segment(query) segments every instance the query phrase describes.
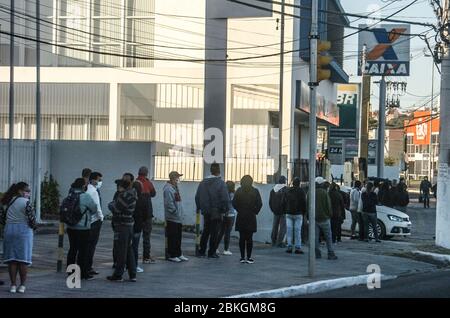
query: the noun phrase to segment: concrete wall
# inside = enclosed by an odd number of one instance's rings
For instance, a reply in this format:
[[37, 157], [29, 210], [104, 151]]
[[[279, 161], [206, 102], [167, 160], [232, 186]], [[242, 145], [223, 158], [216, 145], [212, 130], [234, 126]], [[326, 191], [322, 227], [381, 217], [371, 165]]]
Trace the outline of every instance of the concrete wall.
[[[263, 208], [257, 217], [258, 227], [258, 231], [254, 236], [254, 240], [262, 242], [270, 241], [270, 237], [272, 225], [273, 215], [269, 208], [268, 201], [269, 195], [273, 185], [258, 185], [256, 187], [260, 192], [263, 203]], [[180, 190], [184, 214], [184, 224], [189, 225], [195, 225], [196, 208], [195, 203], [195, 194], [198, 188], [199, 182], [180, 182]], [[163, 194], [162, 190], [165, 183], [164, 181], [155, 181], [154, 183], [157, 193], [156, 197], [153, 200], [153, 204], [155, 219], [157, 221], [164, 221]], [[238, 233], [233, 230], [233, 235], [238, 236]]]
[[[13, 181], [14, 183], [23, 181], [31, 185], [33, 184], [33, 165], [35, 148], [34, 141], [28, 140], [14, 140], [13, 145]], [[8, 183], [8, 140], [0, 140], [0, 192], [5, 192], [10, 185]], [[47, 142], [42, 142], [41, 159], [42, 164], [41, 177], [42, 179], [44, 177], [45, 173], [50, 171], [50, 164], [49, 160], [50, 150], [50, 144]]]
[[152, 157], [152, 144], [148, 143], [130, 142], [109, 142], [67, 141], [53, 141], [51, 145], [51, 172], [60, 185], [60, 192], [63, 197], [67, 194], [71, 184], [76, 178], [81, 177], [81, 172], [83, 168], [89, 168], [103, 174], [103, 185], [101, 189], [103, 210], [107, 213], [107, 204], [112, 200], [116, 187], [114, 180], [120, 178], [124, 172], [132, 172], [136, 177], [139, 167], [146, 166], [150, 169]]

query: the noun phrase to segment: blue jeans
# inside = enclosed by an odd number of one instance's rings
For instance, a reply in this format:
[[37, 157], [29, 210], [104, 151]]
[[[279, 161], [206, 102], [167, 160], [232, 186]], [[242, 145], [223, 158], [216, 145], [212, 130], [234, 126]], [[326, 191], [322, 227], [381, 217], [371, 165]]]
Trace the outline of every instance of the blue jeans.
[[332, 243], [332, 239], [331, 226], [330, 220], [328, 220], [324, 222], [316, 222], [316, 230], [315, 234], [316, 242], [316, 247], [315, 249], [316, 255], [320, 255], [320, 245], [319, 241], [320, 231], [322, 231], [324, 235], [326, 241], [326, 245], [328, 250], [328, 254], [334, 255], [334, 252]]
[[301, 231], [303, 220], [303, 215], [295, 215], [287, 214], [286, 217], [286, 226], [287, 232], [286, 232], [288, 248], [292, 248], [293, 244], [295, 244], [295, 248], [297, 249], [301, 249]]

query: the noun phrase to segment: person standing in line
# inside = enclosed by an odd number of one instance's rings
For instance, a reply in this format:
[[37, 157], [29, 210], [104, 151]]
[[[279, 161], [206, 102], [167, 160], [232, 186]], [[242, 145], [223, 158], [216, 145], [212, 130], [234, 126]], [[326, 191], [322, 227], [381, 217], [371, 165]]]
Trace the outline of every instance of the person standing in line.
[[295, 244], [295, 254], [304, 254], [301, 248], [302, 247], [301, 232], [304, 215], [305, 215], [307, 211], [306, 202], [306, 195], [304, 191], [300, 186], [300, 179], [296, 177], [293, 181], [293, 187], [289, 188], [286, 192], [286, 215], [287, 235], [287, 253], [292, 253]]
[[254, 259], [252, 258], [253, 242], [253, 234], [257, 232], [257, 222], [256, 217], [262, 207], [262, 200], [259, 191], [253, 187], [253, 180], [251, 176], [247, 175], [241, 179], [241, 187], [236, 192], [232, 202], [233, 207], [237, 210], [236, 230], [240, 235], [239, 243], [241, 256], [240, 263], [254, 264]]
[[406, 184], [402, 183], [397, 184], [397, 189], [395, 199], [395, 206], [394, 208], [402, 212], [407, 213], [407, 207], [410, 201], [409, 198], [409, 194], [407, 190]]
[[[362, 185], [360, 181], [358, 179], [356, 182], [355, 180], [354, 188], [351, 190], [350, 195], [350, 210], [352, 218], [351, 231], [351, 239], [353, 240], [357, 238], [356, 233], [356, 225], [360, 223], [359, 220], [358, 206], [361, 194], [361, 189]], [[359, 227], [359, 231], [361, 231], [361, 227]]]
[[284, 241], [286, 233], [286, 202], [287, 180], [285, 176], [281, 176], [278, 181], [278, 182], [270, 192], [269, 203], [270, 208], [274, 215], [273, 222], [271, 237], [273, 247], [277, 247], [284, 248], [285, 246]]
[[169, 180], [165, 185], [163, 190], [166, 227], [167, 234], [168, 252], [169, 256], [168, 260], [177, 263], [184, 261], [188, 261], [188, 258], [183, 255], [181, 250], [182, 238], [182, 225], [183, 213], [181, 196], [178, 185], [179, 186], [181, 174], [176, 171], [172, 171], [169, 175]]
[[71, 187], [73, 191], [70, 195], [78, 196], [79, 210], [81, 212], [82, 216], [79, 222], [74, 225], [67, 225], [67, 231], [70, 247], [67, 256], [67, 265], [76, 264], [80, 267], [81, 275], [81, 279], [91, 280], [95, 277], [88, 274], [89, 270], [88, 265], [88, 259], [89, 237], [92, 216], [96, 214], [97, 210], [97, 207], [95, 203], [89, 195], [85, 193], [86, 186], [84, 178], [78, 178], [72, 183]]
[[120, 180], [118, 183], [118, 194], [115, 200], [109, 203], [108, 207], [112, 212], [115, 229], [115, 235], [117, 235], [116, 250], [116, 266], [112, 275], [107, 277], [107, 280], [117, 282], [121, 282], [124, 281], [122, 277], [126, 267], [128, 270], [129, 280], [132, 282], [136, 282], [136, 264], [132, 247], [133, 229], [134, 222], [133, 215], [135, 210], [137, 197], [136, 196], [136, 192], [131, 183], [127, 180]]
[[[323, 233], [325, 240], [328, 252], [328, 260], [336, 260], [337, 258], [334, 251], [332, 241], [331, 224], [330, 219], [332, 215], [331, 208], [331, 201], [327, 189], [326, 180], [320, 176], [316, 178], [316, 198], [315, 202], [316, 218], [316, 251], [315, 249], [316, 258], [320, 260], [321, 256], [319, 237], [321, 232]], [[308, 207], [310, 198], [308, 194]]]
[[[31, 190], [28, 184], [24, 182], [20, 182], [11, 186], [7, 191], [2, 198], [2, 205], [6, 207], [5, 212], [2, 216], [0, 222], [5, 225], [4, 231], [3, 252], [4, 263], [8, 264], [8, 269], [11, 283], [10, 288], [10, 293], [25, 293], [27, 277], [28, 266], [32, 264], [33, 232], [36, 228], [36, 220], [34, 210], [31, 204], [30, 199]], [[17, 289], [17, 275], [19, 274], [21, 284]]]
[[341, 242], [341, 233], [342, 229], [341, 228], [343, 221], [345, 218], [345, 206], [343, 198], [338, 185], [333, 182], [330, 187], [329, 194], [331, 202], [332, 212], [331, 223], [332, 237], [332, 241], [335, 245], [337, 242]]
[[213, 163], [210, 168], [211, 175], [205, 178], [200, 184], [196, 193], [195, 199], [197, 210], [200, 210], [203, 216], [203, 231], [201, 237], [200, 244], [199, 257], [206, 257], [206, 251], [209, 239], [208, 258], [217, 259], [220, 257], [217, 253], [217, 243], [219, 232], [219, 227], [226, 212], [230, 210], [230, 201], [227, 187], [220, 174], [220, 165], [217, 163]]
[[[222, 222], [221, 228], [219, 233], [218, 244], [218, 248], [223, 238], [224, 240], [224, 249], [223, 254], [228, 256], [233, 255], [229, 248], [230, 244], [231, 232], [233, 228], [235, 222], [236, 214], [236, 210], [232, 206], [229, 210], [225, 215]], [[231, 203], [233, 199], [235, 192], [235, 183], [231, 181], [226, 182]]]
[[378, 203], [378, 199], [376, 194], [374, 192], [372, 183], [368, 183], [366, 191], [361, 194], [363, 216], [364, 222], [364, 232], [365, 236], [364, 238], [366, 242], [369, 242], [369, 223], [372, 227], [373, 231], [376, 242], [381, 242], [378, 237], [377, 224], [377, 212], [376, 208]]
[[84, 168], [82, 171], [82, 175], [80, 176], [84, 179], [85, 183], [86, 188], [89, 183], [90, 173], [91, 175], [92, 171], [90, 168]]
[[99, 240], [100, 234], [101, 229], [104, 217], [102, 211], [101, 196], [99, 190], [102, 185], [102, 174], [98, 172], [91, 173], [89, 178], [89, 182], [86, 193], [90, 195], [97, 207], [97, 212], [92, 218], [89, 243], [88, 258], [89, 275], [93, 276], [100, 273], [93, 269], [93, 261], [97, 244]]
[[[152, 200], [156, 195], [156, 191], [154, 186], [148, 178], [148, 168], [144, 166], [139, 169], [138, 173], [138, 177], [135, 182], [140, 185], [141, 190], [139, 192], [140, 194], [137, 205], [137, 213], [143, 216], [142, 220], [143, 224], [142, 228], [143, 244], [143, 264], [152, 264], [156, 262], [155, 258], [151, 254], [151, 238], [153, 215], [153, 211]], [[135, 232], [135, 239], [137, 240], [138, 233], [140, 239], [140, 232], [139, 232]], [[139, 245], [139, 241], [137, 241], [137, 245]], [[137, 227], [136, 230], [140, 230]]]

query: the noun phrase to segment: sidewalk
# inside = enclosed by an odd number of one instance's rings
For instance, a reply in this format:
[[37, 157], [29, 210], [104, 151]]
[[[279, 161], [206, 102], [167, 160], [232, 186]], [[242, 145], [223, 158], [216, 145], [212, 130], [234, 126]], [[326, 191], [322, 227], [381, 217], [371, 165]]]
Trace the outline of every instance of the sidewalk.
[[[396, 276], [435, 270], [436, 266], [406, 258], [390, 256], [399, 253], [406, 253], [414, 250], [414, 245], [404, 242], [363, 243], [346, 239], [336, 246], [337, 261], [330, 261], [325, 258], [316, 261], [316, 276], [313, 280], [308, 277], [308, 259], [307, 252], [303, 255], [288, 254], [282, 249], [259, 243], [255, 244], [254, 253], [255, 265], [240, 264], [236, 239], [232, 238], [232, 256], [222, 256], [217, 260], [194, 258], [194, 234], [185, 233], [183, 239], [184, 254], [190, 258], [189, 262], [176, 264], [164, 261], [164, 240], [162, 228], [156, 228], [152, 234], [152, 252], [157, 258], [157, 264], [143, 265], [145, 272], [137, 275], [138, 282], [111, 283], [105, 277], [111, 274], [112, 258], [111, 254], [112, 242], [112, 232], [110, 222], [105, 222], [95, 257], [96, 269], [101, 272], [96, 279], [88, 282], [82, 280], [82, 288], [77, 290], [68, 289], [65, 283], [66, 273], [56, 273], [57, 235], [35, 235], [34, 262], [30, 272], [26, 295], [12, 295], [8, 293], [8, 286], [0, 287], [0, 297], [50, 297], [54, 298], [83, 297], [93, 298], [124, 297], [149, 297], [153, 298], [164, 297], [224, 297], [297, 285], [323, 280], [354, 276], [365, 275], [368, 264], [378, 264], [381, 268], [381, 275]], [[7, 277], [5, 268], [0, 268], [0, 277], [5, 281]], [[67, 253], [68, 243], [66, 236], [64, 246]], [[323, 255], [326, 256], [326, 248], [322, 247]]]

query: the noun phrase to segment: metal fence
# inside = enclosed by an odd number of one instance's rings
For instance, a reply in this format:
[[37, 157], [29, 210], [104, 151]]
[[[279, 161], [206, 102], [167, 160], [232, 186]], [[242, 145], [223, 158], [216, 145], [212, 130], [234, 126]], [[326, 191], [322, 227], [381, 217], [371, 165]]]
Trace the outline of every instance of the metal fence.
[[[226, 158], [226, 164], [224, 179], [237, 182], [245, 175], [251, 175], [256, 183], [266, 184], [271, 182], [275, 169], [275, 158], [257, 156], [255, 157], [245, 156], [243, 157], [232, 157]], [[203, 178], [203, 158], [199, 156], [176, 156], [158, 153], [152, 158], [155, 166], [154, 180], [167, 180], [169, 172], [174, 170], [183, 174], [183, 180], [188, 181], [201, 181]]]

